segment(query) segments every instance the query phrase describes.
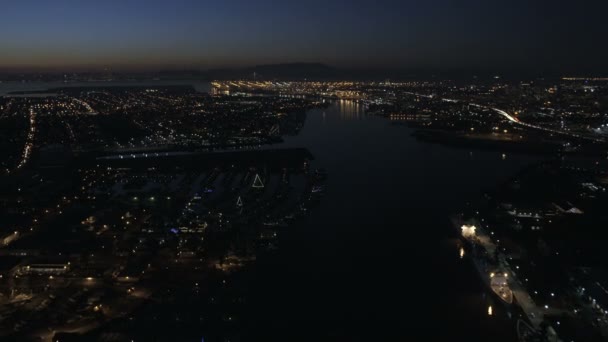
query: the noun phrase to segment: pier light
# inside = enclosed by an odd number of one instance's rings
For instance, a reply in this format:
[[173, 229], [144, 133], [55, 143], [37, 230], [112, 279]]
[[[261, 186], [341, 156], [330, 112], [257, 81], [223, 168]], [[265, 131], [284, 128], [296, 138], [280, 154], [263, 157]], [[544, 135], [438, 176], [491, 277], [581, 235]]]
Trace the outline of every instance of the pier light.
[[463, 237], [468, 238], [472, 238], [476, 236], [476, 227], [473, 225], [462, 225], [462, 227], [461, 228]]
[[491, 305], [487, 307], [489, 308], [488, 309], [487, 313], [488, 311], [488, 316], [492, 316], [493, 314], [493, 309]]

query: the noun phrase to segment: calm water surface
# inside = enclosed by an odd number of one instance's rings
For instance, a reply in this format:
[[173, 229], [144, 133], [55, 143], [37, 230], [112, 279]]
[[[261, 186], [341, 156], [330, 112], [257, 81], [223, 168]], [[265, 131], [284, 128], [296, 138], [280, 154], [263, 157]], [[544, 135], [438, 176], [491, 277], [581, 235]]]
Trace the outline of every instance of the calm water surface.
[[327, 194], [304, 222], [283, 233], [278, 255], [260, 261], [255, 282], [251, 286], [250, 320], [255, 336], [272, 339], [303, 340], [327, 339], [336, 340], [372, 340], [377, 339], [408, 340], [417, 337], [457, 341], [514, 341], [513, 322], [494, 304], [494, 316], [488, 318], [487, 309], [492, 303], [470, 261], [459, 257], [455, 234], [447, 217], [469, 200], [479, 198], [483, 188], [490, 188], [514, 175], [518, 170], [538, 159], [530, 156], [508, 155], [504, 161], [501, 152], [472, 151], [419, 142], [410, 136], [412, 130], [406, 126], [393, 124], [385, 119], [365, 115], [363, 108], [353, 102], [344, 101], [333, 104], [328, 108], [309, 111], [305, 126], [298, 136], [287, 138], [284, 147], [307, 147], [315, 157], [314, 166], [326, 168], [329, 173]]

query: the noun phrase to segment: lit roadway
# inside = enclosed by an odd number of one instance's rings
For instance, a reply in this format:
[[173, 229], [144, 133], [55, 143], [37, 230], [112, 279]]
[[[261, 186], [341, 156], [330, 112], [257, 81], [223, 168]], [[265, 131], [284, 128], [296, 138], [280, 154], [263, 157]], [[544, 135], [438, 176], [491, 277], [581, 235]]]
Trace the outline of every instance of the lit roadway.
[[72, 102], [73, 101], [77, 103], [78, 103], [87, 109], [88, 113], [89, 114], [94, 115], [92, 114], [97, 114], [93, 109], [87, 102], [76, 98], [72, 98]]
[[33, 108], [29, 108], [29, 115], [30, 127], [27, 136], [25, 144], [21, 157], [21, 159], [13, 170], [8, 170], [9, 173], [14, 172], [20, 169], [26, 165], [31, 155], [33, 148], [35, 138], [36, 128], [36, 113]]
[[506, 112], [497, 108], [490, 108], [506, 118], [510, 121], [517, 124], [530, 128], [541, 130], [552, 133], [557, 134], [568, 136], [581, 139], [585, 139], [597, 142], [605, 142], [605, 139], [585, 136], [579, 134], [573, 133], [557, 130], [547, 128], [522, 122], [518, 119], [510, 115]]
[[[525, 127], [545, 131], [551, 133], [558, 134], [580, 139], [584, 139], [593, 141], [598, 142], [606, 142], [606, 140], [602, 138], [591, 137], [569, 132], [551, 129], [540, 126], [530, 124], [522, 122], [517, 118], [509, 114], [505, 111], [500, 109], [487, 106], [480, 105], [472, 103], [468, 104], [480, 108], [486, 109], [490, 109], [494, 111], [505, 118], [509, 121], [515, 124]], [[431, 99], [436, 98], [432, 95], [421, 94], [410, 92], [404, 92], [409, 95], [418, 96]], [[437, 98], [443, 101], [456, 103], [461, 102], [460, 100], [444, 98]]]

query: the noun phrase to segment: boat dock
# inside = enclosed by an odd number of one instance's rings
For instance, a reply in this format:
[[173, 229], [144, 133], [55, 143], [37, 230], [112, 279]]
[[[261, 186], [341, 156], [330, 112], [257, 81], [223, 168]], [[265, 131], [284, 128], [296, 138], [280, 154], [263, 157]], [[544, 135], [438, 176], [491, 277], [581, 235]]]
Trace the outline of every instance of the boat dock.
[[[555, 314], [557, 310], [538, 306], [531, 297], [516, 275], [511, 269], [503, 254], [497, 251], [497, 247], [491, 237], [491, 233], [486, 232], [482, 224], [478, 220], [474, 220], [473, 224], [469, 226], [465, 225], [461, 217], [453, 217], [452, 222], [458, 230], [464, 230], [463, 226], [469, 227], [473, 227], [474, 236], [470, 236], [471, 228], [468, 228], [467, 236], [462, 236], [475, 245], [473, 247], [481, 247], [487, 256], [491, 257], [496, 256], [496, 260], [495, 264], [489, 263], [474, 252], [472, 259], [477, 270], [484, 281], [490, 285], [495, 293], [502, 299], [501, 290], [503, 294], [506, 291], [505, 286], [509, 288], [518, 305], [526, 315], [533, 328], [539, 330], [544, 319], [544, 314]], [[502, 286], [498, 286], [495, 291], [491, 284], [493, 282], [489, 280], [492, 276], [491, 272], [498, 269], [504, 272], [505, 283], [501, 282]]]

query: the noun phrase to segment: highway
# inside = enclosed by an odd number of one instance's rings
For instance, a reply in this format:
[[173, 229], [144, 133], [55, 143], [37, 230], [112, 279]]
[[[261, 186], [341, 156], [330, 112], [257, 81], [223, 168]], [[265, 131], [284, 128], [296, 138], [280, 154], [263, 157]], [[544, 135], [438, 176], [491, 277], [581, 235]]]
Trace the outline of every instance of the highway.
[[[540, 126], [529, 124], [521, 121], [504, 110], [488, 106], [471, 103], [468, 103], [469, 105], [485, 109], [489, 109], [494, 111], [505, 118], [510, 122], [524, 127], [543, 131], [551, 133], [556, 134], [562, 135], [574, 138], [588, 140], [596, 142], [600, 142], [605, 143], [606, 139], [598, 137], [593, 137], [559, 130], [551, 129]], [[433, 95], [429, 95], [410, 92], [405, 92], [406, 94], [416, 96], [432, 99], [435, 98]], [[463, 101], [454, 99], [444, 98], [437, 98], [440, 100], [447, 102], [458, 103]]]
[[88, 113], [92, 115], [97, 114], [93, 109], [87, 102], [76, 98], [72, 98], [72, 101], [77, 103], [81, 105], [87, 109]]

